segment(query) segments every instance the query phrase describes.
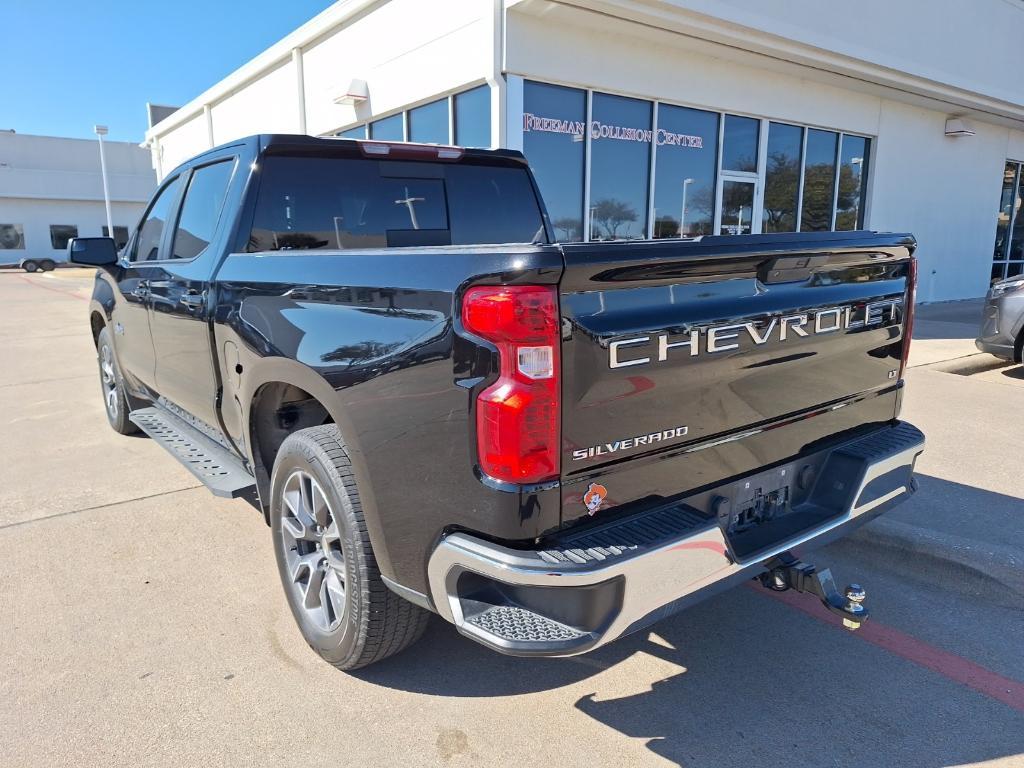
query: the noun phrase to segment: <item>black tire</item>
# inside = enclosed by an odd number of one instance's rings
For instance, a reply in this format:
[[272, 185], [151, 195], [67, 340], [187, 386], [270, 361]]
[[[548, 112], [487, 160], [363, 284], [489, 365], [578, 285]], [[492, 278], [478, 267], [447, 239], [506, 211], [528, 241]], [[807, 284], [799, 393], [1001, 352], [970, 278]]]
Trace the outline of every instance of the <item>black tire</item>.
[[41, 270], [45, 272], [54, 270], [56, 265], [54, 261], [48, 259], [40, 262], [39, 266]]
[[[275, 459], [271, 484], [270, 521], [278, 569], [291, 611], [305, 640], [322, 658], [341, 670], [352, 670], [372, 664], [404, 650], [422, 636], [431, 613], [394, 594], [383, 582], [374, 556], [347, 450], [335, 424], [307, 428], [291, 434], [282, 444]], [[313, 510], [320, 495], [326, 500], [326, 514], [321, 504], [319, 523], [298, 513], [294, 505], [303, 505], [307, 487]], [[343, 588], [343, 596], [331, 591], [330, 580]], [[313, 599], [309, 598], [314, 582], [322, 585]], [[310, 559], [322, 559], [315, 570], [309, 565]], [[336, 535], [328, 541], [332, 523], [336, 524]], [[342, 610], [332, 609], [332, 601], [343, 605]], [[296, 536], [297, 526], [302, 526], [303, 536]], [[315, 582], [314, 574], [323, 572], [323, 576]], [[301, 576], [304, 570], [308, 575], [304, 584]], [[327, 536], [314, 544], [316, 536]]]
[[128, 417], [132, 406], [124, 387], [123, 378], [118, 365], [109, 329], [104, 327], [99, 334], [97, 342], [98, 361], [101, 389], [104, 400], [104, 406], [109, 425], [118, 433], [125, 435], [136, 434], [140, 430]]
[[32, 273], [36, 272], [39, 268], [37, 263], [33, 260], [30, 260], [23, 262], [22, 267], [25, 272]]

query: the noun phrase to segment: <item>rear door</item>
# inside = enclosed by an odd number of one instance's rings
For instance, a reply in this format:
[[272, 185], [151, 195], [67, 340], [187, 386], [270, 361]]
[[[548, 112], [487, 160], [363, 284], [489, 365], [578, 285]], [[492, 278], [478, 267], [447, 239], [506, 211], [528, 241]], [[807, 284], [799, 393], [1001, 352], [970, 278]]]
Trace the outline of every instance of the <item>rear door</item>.
[[713, 484], [800, 454], [819, 442], [894, 418], [897, 406], [902, 331], [912, 239], [888, 234], [825, 234], [712, 237], [696, 242], [585, 244], [565, 247], [566, 271], [561, 284], [563, 325], [563, 509], [568, 520], [588, 512], [581, 496], [597, 477], [606, 488], [610, 507], [650, 496], [665, 497]]
[[156, 390], [165, 398], [211, 426], [218, 428], [217, 404], [218, 378], [215, 369], [210, 322], [210, 282], [220, 250], [217, 246], [217, 235], [221, 233], [227, 193], [237, 166], [237, 158], [232, 152], [204, 160], [187, 174], [184, 193], [168, 241], [168, 248], [149, 281], [151, 314], [150, 319], [156, 356]]

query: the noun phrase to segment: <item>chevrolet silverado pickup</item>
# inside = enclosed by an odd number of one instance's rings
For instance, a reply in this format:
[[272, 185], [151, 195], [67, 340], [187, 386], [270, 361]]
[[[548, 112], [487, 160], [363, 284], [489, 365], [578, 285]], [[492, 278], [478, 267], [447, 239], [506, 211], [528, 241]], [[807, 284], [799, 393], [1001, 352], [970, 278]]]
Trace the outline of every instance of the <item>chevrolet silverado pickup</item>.
[[247, 499], [265, 515], [288, 604], [307, 643], [342, 670], [366, 666], [413, 644], [434, 612], [475, 642], [514, 655], [565, 656], [592, 650], [743, 580], [758, 578], [768, 589], [811, 591], [852, 629], [868, 618], [862, 587], [838, 589], [829, 571], [799, 560], [793, 552], [843, 535], [915, 493], [914, 464], [925, 443], [920, 431], [899, 419], [914, 302], [915, 240], [909, 235], [868, 232], [783, 234], [647, 241], [557, 243], [529, 167], [519, 152], [262, 134], [212, 149], [168, 173], [122, 252], [107, 238], [78, 238], [69, 245], [70, 262], [98, 267], [89, 313], [107, 418], [116, 432], [146, 432], [218, 496]]

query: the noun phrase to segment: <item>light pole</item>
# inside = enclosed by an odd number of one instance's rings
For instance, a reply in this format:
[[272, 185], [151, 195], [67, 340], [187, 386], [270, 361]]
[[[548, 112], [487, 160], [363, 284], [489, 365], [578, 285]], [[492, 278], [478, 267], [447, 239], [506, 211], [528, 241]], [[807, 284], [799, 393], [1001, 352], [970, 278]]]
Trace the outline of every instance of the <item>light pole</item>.
[[114, 230], [112, 220], [112, 215], [104, 150], [103, 137], [108, 134], [108, 127], [101, 125], [94, 125], [94, 131], [98, 138], [99, 144], [102, 182], [107, 222], [108, 236], [115, 239]]
[[679, 237], [685, 237], [685, 224], [686, 206], [688, 186], [695, 181], [693, 178], [686, 178], [683, 182], [683, 188], [681, 209], [679, 233]]

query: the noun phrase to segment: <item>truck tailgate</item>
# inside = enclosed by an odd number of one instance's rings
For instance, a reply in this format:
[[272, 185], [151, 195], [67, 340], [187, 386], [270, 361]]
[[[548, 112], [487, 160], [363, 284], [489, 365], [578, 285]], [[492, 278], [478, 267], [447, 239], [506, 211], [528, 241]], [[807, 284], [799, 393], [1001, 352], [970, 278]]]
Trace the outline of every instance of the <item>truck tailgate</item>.
[[[579, 244], [562, 246], [566, 265], [561, 284], [563, 398], [562, 403], [562, 462], [563, 524], [623, 505], [650, 503], [722, 482], [893, 420], [898, 410], [903, 335], [914, 241], [911, 236], [859, 232], [707, 238], [697, 241]], [[602, 500], [587, 491], [596, 483]]]

